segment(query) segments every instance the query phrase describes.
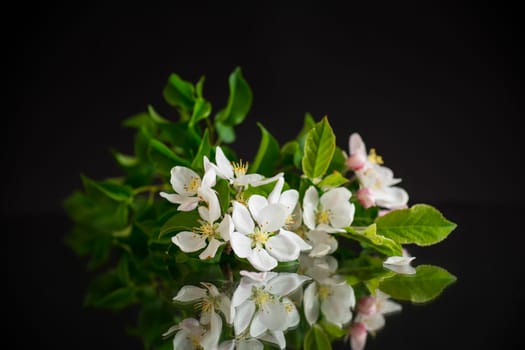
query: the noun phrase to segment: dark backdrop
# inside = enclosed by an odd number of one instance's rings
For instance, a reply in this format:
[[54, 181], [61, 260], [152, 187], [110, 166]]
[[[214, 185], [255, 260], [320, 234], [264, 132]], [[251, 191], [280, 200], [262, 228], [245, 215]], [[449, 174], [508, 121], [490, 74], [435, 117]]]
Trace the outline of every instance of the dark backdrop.
[[[517, 345], [513, 331], [520, 301], [512, 299], [520, 282], [521, 262], [517, 249], [521, 234], [512, 217], [519, 217], [521, 145], [518, 121], [522, 108], [520, 45], [513, 8], [479, 6], [466, 8], [455, 5], [348, 3], [346, 7], [318, 6], [306, 1], [297, 6], [254, 5], [244, 1], [228, 7], [219, 1], [212, 5], [173, 2], [160, 8], [148, 3], [111, 5], [50, 4], [21, 8], [5, 15], [13, 17], [16, 23], [5, 30], [8, 63], [5, 67], [8, 85], [3, 146], [2, 214], [7, 223], [9, 292], [14, 301], [16, 338], [24, 344], [85, 348], [130, 343], [115, 315], [81, 308], [82, 295], [88, 279], [82, 264], [61, 243], [68, 226], [61, 209], [61, 201], [80, 184], [80, 172], [96, 179], [119, 174], [110, 154], [111, 147], [126, 152], [132, 149], [132, 132], [121, 127], [122, 119], [144, 110], [149, 103], [167, 116], [172, 113], [162, 100], [161, 91], [171, 71], [193, 81], [206, 74], [205, 94], [218, 110], [227, 100], [227, 75], [238, 65], [254, 91], [254, 105], [245, 125], [239, 128], [236, 150], [246, 160], [254, 156], [260, 136], [254, 122], [260, 121], [282, 142], [296, 135], [306, 111], [318, 118], [328, 114], [341, 147], [346, 150], [348, 134], [358, 130], [369, 146], [375, 146], [411, 195], [411, 203], [424, 202], [436, 205], [461, 225], [448, 243], [419, 252], [419, 262], [441, 264], [460, 278], [438, 307], [419, 308], [396, 317], [399, 336], [386, 329], [376, 340], [385, 344], [403, 339], [405, 347], [426, 347], [425, 321], [443, 342], [447, 331], [466, 342], [477, 338], [477, 345], [500, 344]], [[498, 307], [499, 295], [491, 292], [503, 288], [504, 304]], [[406, 329], [419, 324], [419, 338]], [[130, 348], [140, 347], [131, 340]]]

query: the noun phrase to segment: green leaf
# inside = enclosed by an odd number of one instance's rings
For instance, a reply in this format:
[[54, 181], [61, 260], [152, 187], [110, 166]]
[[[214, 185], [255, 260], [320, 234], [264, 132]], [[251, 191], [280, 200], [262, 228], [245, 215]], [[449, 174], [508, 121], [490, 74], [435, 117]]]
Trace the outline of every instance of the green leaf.
[[153, 132], [155, 129], [155, 123], [152, 119], [148, 113], [144, 112], [132, 116], [124, 120], [123, 125], [124, 127], [140, 129], [144, 128], [145, 129], [149, 131], [147, 132]]
[[230, 92], [227, 106], [218, 113], [216, 117], [216, 120], [227, 126], [233, 126], [238, 125], [243, 122], [251, 107], [253, 97], [252, 92], [248, 84], [244, 79], [240, 68], [236, 68], [229, 77], [229, 88]]
[[155, 139], [150, 139], [150, 147], [149, 154], [150, 158], [159, 168], [163, 173], [169, 173], [172, 167], [179, 165], [188, 166], [190, 162], [178, 156], [167, 146], [163, 143]]
[[333, 349], [327, 335], [319, 325], [314, 324], [309, 330], [306, 334], [304, 342], [304, 350], [317, 350], [321, 349], [326, 350]]
[[203, 159], [204, 161], [204, 156], [210, 157], [211, 147], [210, 141], [209, 138], [209, 130], [205, 129], [202, 139], [202, 141], [194, 158], [190, 167], [194, 170], [203, 172], [204, 170]]
[[199, 98], [203, 98], [203, 89], [205, 81], [205, 76], [201, 76], [201, 77], [198, 82], [197, 82], [195, 86], [195, 91], [198, 99]]
[[314, 180], [324, 175], [330, 164], [335, 150], [335, 136], [327, 118], [325, 116], [308, 134], [306, 138], [302, 163], [303, 172], [309, 179]]
[[283, 166], [293, 166], [299, 169], [301, 165], [302, 152], [297, 141], [290, 141], [285, 143], [281, 149], [281, 154], [282, 162]]
[[356, 240], [368, 247], [370, 247], [379, 252], [385, 255], [390, 256], [400, 256], [402, 253], [402, 246], [393, 240], [376, 233], [376, 224], [372, 224], [364, 230], [357, 230], [356, 228], [350, 227], [345, 228], [346, 232], [344, 233], [336, 233], [339, 235], [348, 238]]
[[299, 133], [296, 139], [299, 144], [300, 148], [300, 150], [304, 150], [305, 141], [308, 133], [314, 128], [316, 124], [314, 119], [312, 115], [310, 113], [306, 113], [304, 119], [303, 127]]
[[216, 126], [216, 130], [219, 137], [219, 140], [225, 143], [232, 143], [235, 141], [236, 137], [234, 129], [232, 126], [225, 125], [222, 123], [218, 121], [216, 121], [215, 126]]
[[133, 156], [126, 155], [116, 151], [112, 151], [113, 155], [115, 159], [119, 165], [125, 168], [127, 168], [135, 166], [139, 164], [139, 160], [137, 157]]
[[93, 306], [101, 308], [106, 308], [110, 309], [119, 310], [137, 301], [135, 291], [133, 287], [124, 287], [116, 290], [97, 300], [92, 303]]
[[225, 213], [228, 211], [230, 204], [230, 186], [227, 180], [219, 179], [221, 180], [218, 180], [214, 188], [217, 192], [221, 209], [222, 212]]
[[163, 93], [166, 102], [172, 106], [179, 108], [183, 111], [187, 113], [192, 110], [195, 103], [194, 96], [194, 89], [193, 84], [180, 78], [176, 73], [171, 74], [165, 87]]
[[344, 155], [342, 150], [338, 147], [336, 147], [334, 153], [333, 157], [328, 168], [327, 172], [333, 172], [335, 171], [340, 172], [344, 172], [346, 169], [346, 159]]
[[320, 325], [323, 329], [332, 339], [336, 339], [341, 338], [347, 334], [347, 331], [334, 324], [329, 322], [325, 320], [323, 320], [319, 322]]
[[375, 206], [365, 209], [358, 201], [354, 203], [355, 209], [354, 218], [352, 222], [352, 226], [367, 226], [372, 225], [377, 217], [379, 212], [379, 208]]
[[448, 220], [436, 209], [431, 206], [424, 204], [417, 204], [408, 209], [395, 210], [383, 216], [376, 219], [377, 228], [378, 232], [384, 236], [392, 239], [401, 244], [407, 244], [411, 243], [422, 246], [428, 246], [439, 242], [443, 240], [456, 228], [456, 224]]
[[101, 193], [113, 200], [119, 202], [130, 202], [132, 198], [133, 194], [133, 190], [129, 187], [109, 180], [97, 182], [82, 175], [82, 180], [87, 193], [91, 193], [94, 191]]
[[198, 221], [200, 217], [196, 210], [186, 212], [179, 212], [167, 221], [161, 228], [159, 238], [169, 233], [176, 232], [184, 230], [191, 231], [198, 226]]
[[349, 180], [343, 176], [340, 172], [336, 171], [333, 172], [333, 173], [325, 177], [318, 185], [318, 187], [319, 187], [325, 191], [331, 188], [338, 187], [348, 182]]
[[275, 174], [275, 168], [279, 160], [280, 154], [280, 150], [279, 145], [276, 139], [264, 128], [262, 124], [258, 123], [257, 124], [261, 131], [261, 139], [258, 151], [253, 162], [250, 167], [250, 172], [257, 173], [267, 176], [271, 176]]
[[212, 108], [210, 103], [202, 98], [197, 98], [195, 104], [191, 118], [189, 124], [190, 127], [192, 127], [201, 120], [205, 119], [209, 116], [211, 112], [211, 108]]
[[128, 264], [128, 259], [126, 255], [123, 255], [120, 261], [117, 266], [117, 275], [120, 281], [123, 285], [128, 285], [130, 282], [130, 278]]
[[157, 123], [158, 124], [163, 124], [170, 123], [170, 121], [169, 121], [156, 112], [156, 110], [150, 105], [148, 105], [148, 110], [149, 116], [153, 122]]
[[390, 278], [384, 279], [379, 286], [380, 290], [388, 294], [395, 299], [410, 301], [416, 303], [422, 303], [430, 301], [439, 296], [446, 287], [456, 281], [456, 277], [444, 269], [436, 266], [428, 265], [421, 265], [416, 268], [416, 275], [409, 275], [397, 274]]

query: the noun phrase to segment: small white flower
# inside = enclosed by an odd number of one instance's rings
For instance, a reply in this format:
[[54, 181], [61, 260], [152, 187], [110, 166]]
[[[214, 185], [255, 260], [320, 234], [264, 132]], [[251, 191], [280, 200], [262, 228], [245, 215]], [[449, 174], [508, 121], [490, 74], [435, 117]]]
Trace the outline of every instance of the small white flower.
[[228, 180], [233, 187], [259, 186], [273, 182], [282, 177], [284, 173], [280, 173], [270, 178], [266, 178], [262, 175], [258, 174], [247, 174], [248, 164], [240, 162], [238, 163], [233, 163], [228, 160], [219, 146], [216, 146], [216, 165], [210, 162], [204, 166], [206, 167], [215, 169], [216, 173], [220, 178]]
[[375, 311], [367, 314], [363, 313], [359, 313], [356, 317], [354, 322], [358, 322], [363, 324], [369, 332], [374, 332], [384, 327], [385, 323], [384, 315], [387, 314], [399, 311], [402, 309], [401, 305], [388, 299], [391, 297], [378, 289], [377, 289], [375, 294], [374, 305], [371, 309]]
[[297, 228], [301, 226], [302, 222], [302, 214], [300, 208], [297, 204], [298, 204], [299, 194], [297, 190], [293, 189], [287, 190], [283, 192], [282, 191], [284, 184], [284, 178], [280, 177], [277, 181], [273, 190], [268, 196], [267, 201], [270, 204], [278, 204], [282, 205], [285, 210], [287, 215], [286, 218], [285, 228], [292, 231]]
[[415, 259], [415, 257], [401, 256], [391, 256], [386, 259], [383, 263], [383, 267], [390, 270], [400, 274], [406, 274], [411, 275], [416, 273], [416, 269], [409, 264]]
[[201, 195], [201, 189], [209, 189], [215, 185], [216, 181], [216, 174], [213, 168], [208, 167], [202, 179], [196, 172], [186, 167], [180, 166], [176, 166], [171, 169], [171, 176], [170, 180], [172, 187], [176, 193], [172, 193], [160, 192], [160, 196], [175, 204], [179, 204], [177, 209], [180, 211], [190, 211], [195, 209], [200, 201], [204, 200]]
[[392, 170], [379, 164], [383, 164], [382, 158], [376, 154], [375, 149], [371, 149], [367, 157], [366, 146], [358, 133], [352, 133], [349, 139], [349, 146], [350, 156], [347, 160], [347, 164], [355, 173], [359, 181], [362, 188], [368, 189], [367, 196], [367, 202], [373, 199], [376, 205], [382, 207], [390, 209], [402, 207], [406, 206], [408, 199], [408, 194], [403, 188], [392, 186], [401, 182], [401, 179], [394, 178]]
[[219, 247], [229, 240], [234, 228], [232, 220], [227, 213], [219, 224], [215, 222], [220, 218], [220, 206], [216, 194], [210, 189], [203, 189], [202, 192], [204, 198], [210, 203], [208, 208], [203, 206], [199, 207], [199, 213], [201, 218], [200, 223], [201, 226], [194, 229], [194, 231], [183, 231], [172, 237], [172, 242], [178, 246], [182, 251], [187, 253], [191, 252], [195, 252], [206, 247], [200, 254], [199, 257], [202, 260], [210, 259], [214, 257]]
[[306, 226], [311, 230], [319, 230], [331, 233], [344, 231], [343, 228], [349, 226], [353, 220], [355, 209], [354, 205], [349, 202], [352, 193], [347, 189], [342, 187], [330, 189], [319, 198], [317, 190], [314, 186], [310, 186], [306, 192], [303, 201], [303, 219]]
[[224, 315], [225, 319], [228, 324], [232, 324], [231, 305], [231, 301], [226, 295], [219, 292], [215, 285], [205, 282], [200, 283], [206, 288], [195, 287], [191, 285], [183, 286], [172, 300], [184, 303], [190, 302], [195, 304], [196, 308], [201, 311], [200, 323], [204, 325], [209, 324], [212, 315], [218, 310]]
[[330, 234], [324, 231], [316, 230], [310, 230], [306, 234], [308, 241], [313, 247], [309, 254], [310, 257], [322, 257], [333, 253], [337, 249], [338, 245], [338, 241]]
[[203, 350], [212, 350], [217, 349], [219, 340], [222, 330], [222, 319], [217, 314], [213, 314], [208, 325], [206, 326], [200, 324], [198, 320], [191, 318], [185, 319], [178, 324], [170, 328], [163, 336], [168, 336], [173, 333], [176, 332], [173, 342], [174, 349]]
[[248, 201], [248, 208], [236, 201], [233, 202], [233, 210], [232, 217], [235, 229], [231, 234], [230, 242], [234, 252], [237, 256], [247, 259], [258, 271], [269, 271], [277, 266], [278, 261], [292, 261], [297, 259], [301, 251], [312, 248], [301, 239], [298, 235], [282, 228], [286, 224], [287, 211], [284, 206], [279, 203], [273, 204], [269, 203], [267, 199], [258, 195], [252, 195]]
[[293, 273], [260, 272], [260, 273], [241, 271], [242, 278], [232, 297], [232, 306], [235, 310], [233, 323], [236, 336], [241, 337], [248, 334], [252, 337], [273, 342], [284, 349], [285, 343], [283, 331], [289, 328], [297, 326], [299, 322], [299, 315], [295, 306], [286, 296], [294, 291], [311, 278]]

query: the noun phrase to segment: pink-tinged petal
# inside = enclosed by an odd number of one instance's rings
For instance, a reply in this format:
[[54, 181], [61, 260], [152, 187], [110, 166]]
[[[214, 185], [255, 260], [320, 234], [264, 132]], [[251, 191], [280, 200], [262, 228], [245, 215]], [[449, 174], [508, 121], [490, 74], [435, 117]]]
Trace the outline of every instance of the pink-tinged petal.
[[273, 269], [277, 266], [277, 260], [268, 254], [266, 250], [260, 247], [255, 247], [247, 258], [253, 267], [260, 271], [269, 271]]
[[230, 239], [230, 243], [233, 250], [236, 255], [241, 258], [247, 258], [253, 252], [251, 247], [252, 243], [252, 239], [241, 233], [235, 231], [231, 233]]
[[372, 296], [367, 296], [362, 298], [361, 298], [358, 303], [357, 309], [360, 314], [367, 316], [369, 316], [377, 312], [377, 306], [376, 308], [377, 303], [376, 298]]
[[262, 196], [260, 195], [255, 194], [251, 196], [250, 197], [248, 201], [248, 207], [254, 219], [258, 222], [260, 219], [259, 215], [262, 209], [268, 206], [268, 200]]
[[230, 161], [227, 159], [222, 150], [218, 145], [216, 148], [216, 153], [217, 175], [218, 176], [224, 179], [233, 179], [234, 176], [233, 171], [233, 167]]
[[347, 201], [344, 201], [330, 211], [329, 218], [331, 226], [336, 229], [341, 229], [350, 225], [354, 219], [355, 209], [355, 205]]
[[367, 155], [365, 143], [363, 141], [361, 137], [358, 133], [352, 133], [349, 138], [349, 149], [350, 155], [356, 154], [360, 154], [365, 156], [366, 157]]
[[299, 249], [294, 243], [294, 242], [285, 236], [279, 233], [277, 235], [270, 237], [266, 243], [266, 248], [269, 254], [275, 258], [279, 261], [292, 261], [297, 259], [300, 253]]
[[238, 232], [246, 234], [253, 233], [255, 225], [250, 213], [246, 207], [237, 201], [233, 201], [233, 211], [232, 216], [233, 222], [235, 227]]
[[385, 324], [385, 319], [384, 317], [381, 313], [377, 313], [370, 316], [364, 316], [361, 321], [365, 326], [368, 331], [373, 332], [377, 331], [383, 328]]
[[298, 191], [294, 190], [287, 190], [281, 194], [279, 201], [279, 203], [285, 207], [288, 215], [291, 215], [296, 207], [299, 199], [299, 195]]
[[223, 242], [222, 242], [214, 238], [208, 243], [208, 245], [204, 251], [203, 251], [199, 254], [199, 258], [202, 260], [206, 260], [214, 258], [216, 254], [219, 247], [225, 243]]
[[312, 246], [306, 242], [299, 236], [295, 233], [287, 230], [281, 229], [279, 234], [282, 235], [290, 240], [294, 243], [294, 245], [298, 247], [300, 251], [307, 251], [313, 248], [312, 247]]
[[230, 215], [226, 214], [224, 218], [220, 224], [219, 225], [217, 229], [222, 239], [226, 242], [230, 240], [231, 233], [234, 232], [234, 227], [233, 222]]
[[355, 323], [351, 326], [350, 333], [350, 341], [351, 349], [354, 350], [362, 350], [365, 348], [367, 337], [367, 330], [364, 324], [360, 323]]
[[235, 333], [237, 336], [246, 330], [252, 320], [253, 316], [255, 312], [255, 304], [252, 300], [247, 300], [236, 308], [236, 312], [235, 317], [233, 321]]
[[311, 325], [315, 324], [319, 317], [319, 303], [317, 291], [317, 284], [314, 282], [307, 286], [304, 292], [303, 298], [304, 306], [304, 311], [307, 322]]
[[177, 245], [185, 253], [198, 251], [206, 246], [206, 238], [200, 235], [193, 232], [186, 231], [182, 231], [175, 236], [171, 239], [173, 243]]
[[257, 221], [260, 227], [263, 232], [273, 232], [278, 230], [285, 225], [287, 215], [283, 207], [278, 204], [270, 204], [262, 209], [259, 213], [259, 216]]
[[369, 208], [375, 205], [375, 199], [371, 191], [367, 188], [362, 188], [357, 191], [357, 196], [360, 203], [365, 209]]
[[348, 189], [343, 187], [335, 188], [329, 190], [322, 195], [320, 199], [321, 206], [326, 210], [334, 210], [342, 204], [349, 201], [351, 197], [351, 193]]
[[272, 294], [279, 296], [286, 296], [288, 295], [297, 289], [306, 281], [311, 280], [311, 278], [307, 276], [296, 274], [298, 273], [288, 273], [282, 272], [275, 277], [268, 281], [266, 287], [266, 291]]
[[256, 312], [254, 317], [251, 323], [250, 330], [250, 336], [253, 337], [257, 337], [261, 335], [268, 330], [268, 327], [263, 323], [261, 315], [261, 311], [257, 312]]
[[258, 314], [262, 322], [266, 328], [272, 331], [278, 330], [283, 331], [288, 328], [288, 317], [287, 312], [285, 306], [282, 302], [278, 301], [270, 301], [265, 303], [264, 303], [258, 313], [256, 313], [256, 318]]
[[[189, 196], [196, 195], [197, 191], [200, 186], [201, 180], [200, 176], [194, 171], [186, 167], [180, 166], [176, 166], [171, 169], [171, 176], [170, 181], [173, 188], [178, 194]], [[196, 186], [191, 186], [192, 184], [196, 184]]]
[[367, 161], [367, 157], [360, 154], [356, 154], [349, 156], [346, 160], [346, 164], [348, 168], [354, 171], [362, 170], [365, 166]]
[[203, 298], [207, 296], [207, 290], [205, 289], [190, 285], [187, 285], [182, 287], [177, 294], [173, 299], [174, 301], [183, 302], [189, 302], [198, 300]]
[[268, 196], [268, 202], [272, 204], [276, 204], [280, 202], [279, 201], [283, 187], [284, 183], [284, 178], [280, 177], [282, 178], [279, 178], [275, 185], [273, 190], [272, 191]]

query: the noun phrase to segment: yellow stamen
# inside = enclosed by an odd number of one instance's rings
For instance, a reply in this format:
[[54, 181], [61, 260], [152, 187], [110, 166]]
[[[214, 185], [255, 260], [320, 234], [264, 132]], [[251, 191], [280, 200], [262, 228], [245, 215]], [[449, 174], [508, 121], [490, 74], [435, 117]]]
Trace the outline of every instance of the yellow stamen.
[[236, 162], [232, 162], [234, 172], [236, 177], [239, 177], [245, 175], [248, 169], [249, 163], [247, 162], [243, 162], [241, 159], [238, 163]]
[[384, 162], [381, 155], [376, 154], [376, 152], [375, 148], [371, 148], [368, 156], [368, 160], [373, 163], [378, 164], [380, 165], [384, 163]]
[[200, 227], [194, 228], [194, 232], [198, 233], [207, 237], [213, 237], [217, 235], [216, 229], [218, 228], [218, 224], [214, 224], [204, 221], [200, 220], [201, 225]]
[[257, 228], [256, 228], [254, 233], [252, 235], [252, 239], [256, 242], [258, 242], [262, 244], [265, 244], [269, 238], [268, 233], [261, 231]]
[[201, 183], [201, 179], [197, 177], [191, 177], [191, 178], [188, 184], [183, 186], [186, 191], [193, 192], [197, 192], [197, 191], [199, 188]]
[[284, 305], [286, 312], [290, 313], [291, 312], [292, 312], [294, 308], [292, 304], [290, 303], [285, 303]]
[[320, 224], [329, 224], [330, 222], [330, 211], [328, 210], [319, 210], [316, 215], [317, 223]]
[[318, 289], [318, 293], [320, 298], [323, 299], [327, 297], [331, 294], [329, 287], [320, 285]]
[[268, 293], [263, 290], [259, 289], [255, 289], [253, 293], [254, 297], [254, 302], [258, 308], [260, 308], [265, 304], [269, 302], [272, 298], [272, 296]]

